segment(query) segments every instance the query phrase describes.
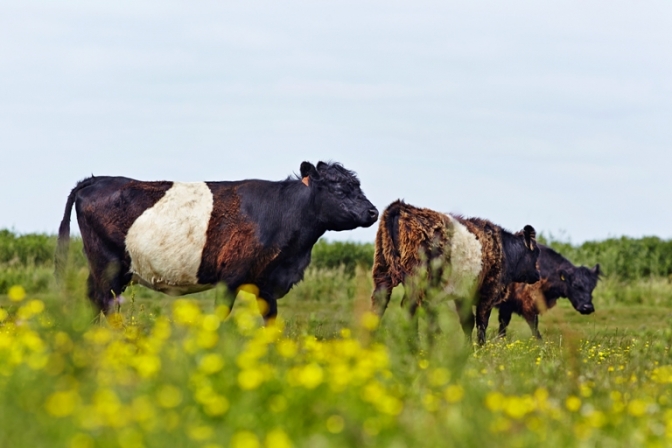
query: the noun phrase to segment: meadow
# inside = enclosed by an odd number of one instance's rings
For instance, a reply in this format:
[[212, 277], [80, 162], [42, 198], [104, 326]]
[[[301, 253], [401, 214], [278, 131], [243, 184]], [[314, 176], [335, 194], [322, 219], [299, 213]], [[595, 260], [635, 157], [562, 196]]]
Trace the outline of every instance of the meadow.
[[279, 303], [279, 319], [275, 327], [262, 327], [252, 287], [241, 291], [232, 313], [214, 304], [218, 289], [176, 299], [136, 286], [127, 289], [115, 313], [103, 319], [93, 313], [85, 297], [86, 264], [78, 240], [71, 244], [71, 265], [62, 285], [53, 280], [53, 236], [0, 232], [0, 446], [126, 447], [193, 446], [199, 447], [472, 446], [488, 444], [496, 446], [672, 446], [672, 276], [672, 244], [655, 238], [615, 239], [581, 245], [545, 240], [579, 265], [600, 262], [605, 274], [594, 294], [595, 314], [581, 317], [566, 300], [540, 318], [541, 342], [534, 340], [522, 318], [514, 317], [506, 339], [496, 339], [496, 311], [492, 317], [485, 348], [466, 346], [451, 303], [443, 305], [440, 320], [442, 332], [430, 347], [421, 312], [419, 351], [415, 348], [416, 335], [399, 304], [403, 290], [397, 288], [382, 322], [369, 312], [371, 244], [320, 242], [313, 251], [313, 261], [303, 280]]

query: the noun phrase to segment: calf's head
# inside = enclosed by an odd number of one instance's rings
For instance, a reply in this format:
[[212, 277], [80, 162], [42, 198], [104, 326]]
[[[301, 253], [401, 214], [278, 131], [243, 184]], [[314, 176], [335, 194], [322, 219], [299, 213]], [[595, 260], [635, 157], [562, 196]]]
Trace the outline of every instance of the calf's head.
[[564, 268], [560, 269], [557, 274], [561, 283], [565, 286], [565, 295], [570, 301], [574, 308], [582, 314], [592, 314], [595, 310], [592, 301], [592, 293], [597, 284], [601, 273], [599, 263], [593, 269], [584, 266]]
[[540, 250], [536, 241], [536, 233], [534, 228], [530, 225], [526, 225], [523, 230], [518, 232], [510, 238], [503, 240], [504, 248], [504, 254], [508, 268], [508, 276], [510, 281], [524, 283], [535, 283], [540, 280], [540, 274], [538, 268], [538, 261]]
[[308, 162], [302, 162], [300, 170], [303, 183], [313, 190], [317, 219], [327, 230], [333, 230], [337, 231], [354, 229], [358, 227], [368, 227], [375, 223], [378, 217], [378, 210], [366, 197], [360, 187], [360, 183], [355, 174], [337, 163], [329, 163], [319, 162], [316, 167]]

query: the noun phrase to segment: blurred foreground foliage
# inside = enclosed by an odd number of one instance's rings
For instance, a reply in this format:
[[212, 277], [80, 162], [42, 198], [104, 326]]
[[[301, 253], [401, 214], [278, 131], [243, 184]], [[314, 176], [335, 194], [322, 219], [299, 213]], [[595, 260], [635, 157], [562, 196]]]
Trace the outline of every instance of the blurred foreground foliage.
[[[367, 311], [371, 279], [361, 269], [351, 278], [341, 270], [313, 270], [301, 287], [309, 290], [329, 272], [352, 284], [348, 291], [324, 289], [319, 300], [288, 295], [275, 327], [263, 328], [254, 295], [241, 293], [230, 317], [226, 308], [216, 306], [214, 291], [201, 292], [198, 297], [173, 299], [162, 295], [150, 300], [137, 298], [132, 287], [116, 313], [95, 320], [80, 289], [32, 295], [16, 285], [0, 301], [0, 447], [55, 446], [89, 448], [192, 446], [206, 448], [357, 447], [513, 446], [662, 447], [672, 444], [672, 366], [670, 360], [672, 333], [662, 312], [635, 305], [639, 315], [628, 321], [634, 310], [619, 315], [618, 307], [586, 318], [561, 305], [552, 312], [569, 311], [540, 344], [526, 333], [523, 339], [491, 339], [484, 348], [474, 351], [464, 343], [456, 316], [447, 306], [441, 316], [442, 331], [434, 346], [429, 345], [422, 315], [419, 335], [399, 307], [391, 307], [382, 321]], [[600, 319], [616, 317], [619, 325]]]

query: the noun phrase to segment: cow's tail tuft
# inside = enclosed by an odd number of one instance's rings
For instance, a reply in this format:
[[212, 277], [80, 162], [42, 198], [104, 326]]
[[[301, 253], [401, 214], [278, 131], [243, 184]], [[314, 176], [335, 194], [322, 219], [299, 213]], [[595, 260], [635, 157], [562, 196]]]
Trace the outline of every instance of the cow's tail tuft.
[[72, 209], [78, 192], [82, 189], [91, 185], [96, 179], [96, 178], [92, 176], [77, 183], [69, 195], [66, 203], [64, 215], [59, 227], [57, 246], [55, 257], [55, 274], [58, 279], [62, 279], [67, 265], [70, 236], [70, 222]]

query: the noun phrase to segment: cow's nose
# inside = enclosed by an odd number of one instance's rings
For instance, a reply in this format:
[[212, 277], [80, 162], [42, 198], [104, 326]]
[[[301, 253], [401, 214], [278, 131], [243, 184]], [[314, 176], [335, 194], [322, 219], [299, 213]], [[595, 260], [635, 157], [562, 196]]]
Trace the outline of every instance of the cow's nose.
[[376, 221], [379, 215], [379, 213], [377, 209], [375, 208], [371, 208], [369, 211], [369, 215], [372, 221]]
[[579, 310], [582, 314], [590, 314], [594, 312], [594, 306], [591, 304], [585, 304], [581, 306]]

